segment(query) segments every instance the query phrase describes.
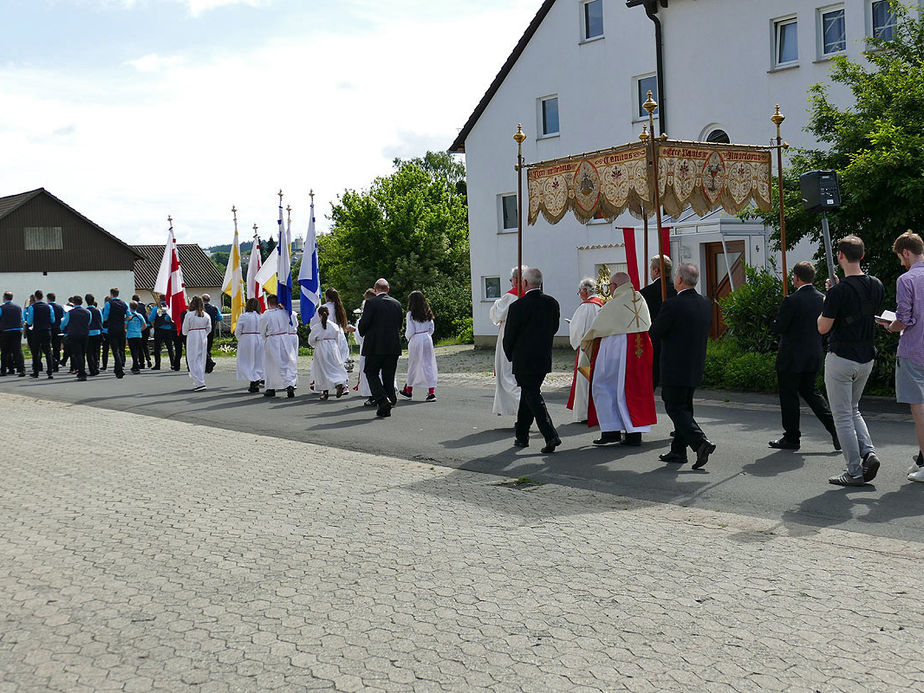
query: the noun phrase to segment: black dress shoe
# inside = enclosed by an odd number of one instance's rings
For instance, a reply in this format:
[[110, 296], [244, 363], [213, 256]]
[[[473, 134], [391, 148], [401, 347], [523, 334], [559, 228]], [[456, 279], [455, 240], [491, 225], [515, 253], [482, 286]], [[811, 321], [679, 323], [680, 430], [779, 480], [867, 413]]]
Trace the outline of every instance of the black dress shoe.
[[529, 446], [529, 441], [526, 439], [515, 438], [513, 445], [519, 448], [524, 448]]
[[295, 388], [292, 386], [287, 386], [286, 390], [286, 394], [287, 398], [294, 398], [295, 396]]
[[397, 403], [397, 396], [393, 397], [389, 397], [387, 398], [391, 406], [395, 406]]
[[376, 412], [376, 416], [382, 418], [391, 417], [391, 405], [384, 403], [380, 403]]
[[641, 432], [635, 432], [633, 433], [626, 433], [625, 436], [621, 442], [621, 445], [628, 446], [641, 446], [642, 442]]
[[800, 449], [800, 443], [788, 440], [784, 437], [776, 440], [771, 440], [768, 444], [770, 448], [788, 450], [796, 450]]
[[709, 456], [716, 450], [716, 445], [712, 443], [708, 440], [704, 440], [697, 451], [697, 461], [692, 465], [692, 469], [699, 469], [706, 465], [709, 459]]
[[275, 389], [268, 389], [263, 393], [264, 397], [267, 397], [271, 398], [276, 396], [276, 392]]
[[688, 459], [686, 455], [671, 451], [669, 452], [660, 454], [659, 459], [664, 462], [683, 464], [687, 463]]
[[547, 441], [545, 446], [541, 450], [542, 453], [547, 454], [553, 453], [557, 447], [561, 445], [561, 441], [559, 437], [556, 437], [550, 441]]
[[604, 446], [619, 443], [622, 439], [622, 435], [620, 431], [602, 431], [600, 438], [592, 441], [592, 444], [596, 446]]

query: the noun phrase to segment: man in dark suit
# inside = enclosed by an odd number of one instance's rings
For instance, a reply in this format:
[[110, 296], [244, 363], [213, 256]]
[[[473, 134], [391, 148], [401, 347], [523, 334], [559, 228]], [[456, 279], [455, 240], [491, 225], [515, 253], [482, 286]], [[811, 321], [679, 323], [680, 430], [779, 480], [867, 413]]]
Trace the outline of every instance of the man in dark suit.
[[51, 330], [51, 349], [53, 364], [53, 372], [58, 372], [61, 361], [61, 353], [63, 341], [63, 334], [61, 330], [61, 323], [65, 313], [64, 307], [56, 303], [56, 295], [52, 292], [48, 292], [46, 296], [48, 300], [48, 304], [53, 313], [53, 322]]
[[[662, 305], [662, 281], [667, 284], [666, 294], [668, 299], [672, 298], [678, 294], [676, 290], [669, 281], [672, 273], [672, 260], [667, 256], [663, 257], [666, 278], [662, 280], [660, 269], [661, 265], [661, 255], [655, 255], [650, 259], [649, 270], [653, 281], [638, 292], [643, 296], [647, 304], [652, 322], [656, 319]], [[661, 346], [660, 339], [650, 333], [653, 349], [652, 380], [653, 389], [657, 388], [660, 382], [660, 356]]]
[[799, 262], [793, 267], [792, 278], [796, 290], [782, 301], [772, 329], [780, 335], [776, 365], [782, 421], [784, 433], [781, 438], [769, 442], [770, 448], [796, 450], [800, 449], [800, 412], [799, 395], [803, 398], [830, 435], [836, 451], [841, 449], [828, 403], [817, 387], [816, 378], [824, 358], [822, 339], [817, 327], [817, 320], [823, 308], [824, 295], [812, 285], [816, 271], [810, 262]]
[[381, 277], [374, 285], [375, 297], [367, 300], [358, 327], [359, 333], [363, 338], [362, 354], [364, 358], [364, 370], [372, 396], [377, 405], [376, 415], [381, 418], [390, 416], [391, 409], [397, 400], [397, 394], [394, 387], [397, 362], [402, 350], [401, 346], [400, 335], [404, 315], [400, 302], [388, 295], [389, 287], [388, 281]]
[[670, 451], [659, 456], [662, 461], [682, 464], [687, 462], [686, 447], [690, 447], [696, 454], [695, 470], [703, 467], [716, 447], [705, 435], [694, 418], [693, 401], [695, 390], [702, 380], [709, 332], [712, 320], [712, 302], [694, 291], [700, 275], [697, 266], [684, 263], [677, 268], [673, 285], [678, 292], [675, 297], [664, 302], [649, 332], [661, 340], [661, 391], [666, 411], [674, 426], [675, 432]]
[[215, 363], [212, 357], [212, 350], [214, 338], [218, 325], [221, 321], [221, 315], [219, 309], [210, 303], [210, 294], [203, 294], [202, 296], [204, 303], [204, 310], [211, 320], [211, 329], [208, 334], [207, 339], [206, 364], [205, 372], [210, 373], [214, 370]]
[[551, 354], [553, 338], [558, 330], [560, 319], [560, 307], [556, 300], [542, 292], [542, 273], [538, 268], [530, 267], [524, 273], [525, 294], [511, 304], [508, 312], [503, 341], [503, 348], [507, 358], [512, 364], [513, 374], [521, 390], [518, 412], [515, 427], [514, 446], [527, 448], [529, 431], [534, 419], [547, 444], [542, 449], [542, 453], [552, 453], [561, 441], [547, 411], [540, 389], [545, 376], [551, 371]]
[[82, 305], [83, 299], [79, 296], [75, 296], [71, 299], [74, 305], [71, 310], [64, 315], [61, 326], [67, 331], [67, 345], [70, 353], [72, 369], [76, 372], [78, 381], [87, 381], [86, 359], [89, 343], [89, 333], [93, 316], [89, 310]]
[[125, 350], [126, 344], [126, 317], [129, 312], [129, 307], [119, 296], [119, 289], [114, 287], [110, 291], [110, 299], [104, 307], [101, 316], [104, 321], [108, 321], [108, 343], [112, 351], [114, 375], [119, 379], [124, 377]]

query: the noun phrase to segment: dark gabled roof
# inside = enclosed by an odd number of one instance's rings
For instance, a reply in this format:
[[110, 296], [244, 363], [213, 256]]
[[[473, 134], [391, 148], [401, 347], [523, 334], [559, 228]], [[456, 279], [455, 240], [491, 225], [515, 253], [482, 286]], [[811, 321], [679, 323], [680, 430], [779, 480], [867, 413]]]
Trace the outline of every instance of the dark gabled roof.
[[0, 220], [22, 206], [26, 203], [39, 195], [44, 194], [83, 220], [111, 240], [137, 255], [131, 246], [107, 231], [97, 224], [43, 188], [39, 188], [34, 190], [4, 197], [0, 197]]
[[[177, 244], [179, 256], [184, 282], [187, 287], [221, 287], [224, 279], [222, 274], [198, 244]], [[137, 245], [132, 248], [143, 258], [135, 262], [135, 281], [136, 289], [153, 291], [164, 252], [165, 245]]]
[[462, 129], [447, 151], [454, 153], [465, 153], [465, 140], [515, 64], [553, 5], [556, 0], [545, 0], [515, 47]]

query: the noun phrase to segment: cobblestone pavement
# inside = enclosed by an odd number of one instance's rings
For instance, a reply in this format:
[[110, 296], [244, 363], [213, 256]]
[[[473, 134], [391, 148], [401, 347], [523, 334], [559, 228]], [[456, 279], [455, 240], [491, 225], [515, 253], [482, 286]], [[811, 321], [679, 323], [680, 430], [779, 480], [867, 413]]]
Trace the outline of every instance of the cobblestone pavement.
[[921, 573], [924, 545], [826, 529], [777, 528], [770, 521], [638, 501], [551, 485], [516, 488], [496, 477], [276, 439], [2, 394], [0, 398], [6, 437], [0, 471], [0, 691], [182, 690], [645, 691], [903, 691], [924, 689]]

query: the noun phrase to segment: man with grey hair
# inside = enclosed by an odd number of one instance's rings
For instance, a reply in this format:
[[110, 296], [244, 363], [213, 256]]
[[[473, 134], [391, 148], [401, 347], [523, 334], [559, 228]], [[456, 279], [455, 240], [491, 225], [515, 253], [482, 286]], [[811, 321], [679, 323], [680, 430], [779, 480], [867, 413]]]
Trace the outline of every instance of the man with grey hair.
[[568, 401], [566, 407], [572, 411], [573, 422], [583, 422], [588, 420], [589, 386], [589, 381], [578, 369], [581, 342], [585, 334], [592, 324], [603, 304], [602, 300], [597, 296], [597, 287], [594, 279], [588, 277], [581, 280], [578, 290], [581, 302], [573, 314], [569, 324], [569, 333], [570, 343], [575, 352], [575, 363], [571, 388]]
[[495, 301], [490, 310], [490, 317], [493, 323], [499, 327], [498, 335], [495, 349], [495, 376], [496, 380], [494, 401], [492, 412], [497, 415], [516, 415], [520, 399], [520, 389], [513, 374], [511, 361], [504, 355], [503, 342], [507, 317], [510, 306], [518, 299], [523, 292], [523, 286], [520, 278], [527, 268], [524, 264], [521, 268], [513, 267], [510, 272], [510, 279], [511, 289]]
[[[666, 291], [666, 298], [670, 299], [677, 295], [677, 291], [670, 282], [672, 271], [672, 262], [669, 256], [665, 255], [663, 259], [666, 277], [662, 279], [661, 274], [661, 255], [654, 255], [649, 262], [649, 270], [652, 281], [640, 290], [640, 293], [646, 301], [652, 322], [656, 319], [661, 308], [662, 302], [662, 283], [667, 284]], [[657, 388], [660, 382], [660, 340], [651, 334], [652, 345], [654, 349], [652, 375], [652, 385], [653, 389]]]
[[545, 440], [542, 453], [552, 453], [562, 443], [550, 418], [540, 391], [543, 380], [552, 368], [551, 352], [553, 339], [559, 327], [560, 311], [558, 301], [542, 292], [542, 272], [531, 266], [524, 273], [525, 294], [509, 307], [503, 345], [505, 354], [512, 363], [514, 376], [521, 389], [521, 394], [515, 428], [515, 447], [527, 447], [529, 431], [534, 419]]
[[674, 424], [675, 434], [669, 452], [659, 456], [662, 461], [682, 464], [687, 462], [687, 446], [697, 454], [693, 469], [703, 468], [716, 448], [706, 437], [694, 418], [693, 397], [704, 373], [706, 349], [713, 313], [712, 302], [696, 292], [695, 287], [700, 276], [696, 265], [685, 263], [677, 268], [674, 279], [677, 296], [664, 302], [650, 329], [651, 336], [661, 339], [661, 390], [666, 412]]

